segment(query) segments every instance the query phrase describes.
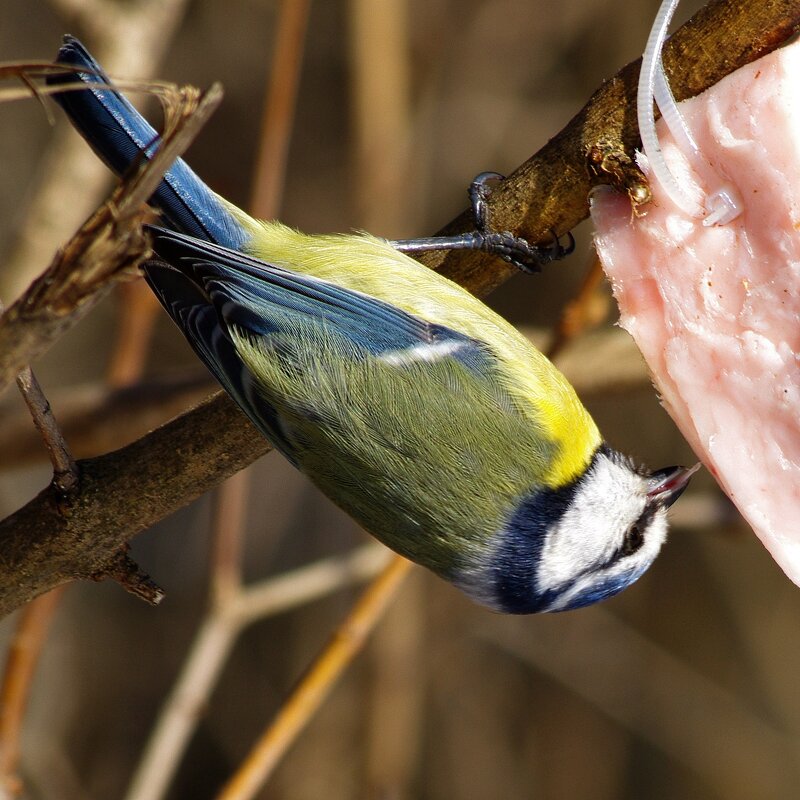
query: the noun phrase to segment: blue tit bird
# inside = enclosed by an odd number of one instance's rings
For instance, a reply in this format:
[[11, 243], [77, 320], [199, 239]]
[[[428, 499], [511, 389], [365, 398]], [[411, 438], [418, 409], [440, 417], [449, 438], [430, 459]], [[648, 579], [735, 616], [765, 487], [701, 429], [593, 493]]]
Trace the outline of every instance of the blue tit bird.
[[[432, 570], [489, 608], [513, 614], [574, 609], [610, 597], [635, 581], [654, 560], [667, 534], [667, 509], [685, 488], [692, 471], [678, 466], [646, 473], [606, 444], [566, 378], [511, 325], [458, 285], [421, 265], [387, 241], [368, 235], [306, 235], [275, 221], [257, 221], [215, 194], [179, 159], [150, 200], [169, 228], [151, 228], [156, 258], [142, 267], [147, 281], [195, 351], [254, 424], [284, 456], [375, 537], [403, 556]], [[68, 36], [57, 60], [89, 71], [78, 74], [87, 89], [55, 95], [74, 125], [118, 175], [153, 150], [159, 136], [120, 93], [100, 86], [111, 82], [80, 43]], [[547, 261], [554, 249], [531, 249]], [[53, 83], [75, 80], [72, 75], [50, 78]]]

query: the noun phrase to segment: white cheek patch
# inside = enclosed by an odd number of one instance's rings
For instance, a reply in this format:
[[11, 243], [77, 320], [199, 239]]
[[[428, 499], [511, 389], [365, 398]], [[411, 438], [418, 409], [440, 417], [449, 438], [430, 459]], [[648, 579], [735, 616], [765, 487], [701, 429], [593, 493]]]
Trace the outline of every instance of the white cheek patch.
[[433, 362], [453, 355], [468, 345], [464, 342], [449, 340], [430, 343], [422, 343], [409, 348], [389, 351], [378, 356], [378, 360], [396, 366], [402, 366], [422, 362]]
[[571, 607], [575, 601], [596, 592], [600, 586], [617, 586], [620, 582], [623, 589], [638, 579], [654, 560], [666, 538], [668, 525], [666, 510], [662, 509], [655, 514], [648, 528], [644, 543], [641, 548], [629, 557], [619, 559], [606, 568], [589, 572], [581, 576], [565, 591], [561, 592], [546, 610], [550, 612], [562, 610]]
[[567, 510], [557, 524], [550, 529], [544, 545], [537, 575], [537, 589], [543, 591], [557, 589], [588, 570], [601, 569], [620, 547], [629, 528], [641, 515], [646, 505], [647, 480], [630, 469], [601, 455], [579, 485]]

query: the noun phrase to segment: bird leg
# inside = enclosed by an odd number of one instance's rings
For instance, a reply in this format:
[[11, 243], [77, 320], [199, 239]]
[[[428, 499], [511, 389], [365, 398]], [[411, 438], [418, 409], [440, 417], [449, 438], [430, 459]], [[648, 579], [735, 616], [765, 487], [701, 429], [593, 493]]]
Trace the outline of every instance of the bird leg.
[[439, 236], [400, 240], [390, 240], [389, 244], [401, 252], [411, 254], [428, 251], [465, 249], [483, 251], [501, 258], [527, 273], [539, 272], [544, 264], [563, 258], [574, 250], [575, 243], [571, 233], [567, 233], [568, 241], [566, 246], [562, 245], [558, 237], [551, 231], [552, 241], [546, 245], [534, 245], [508, 231], [500, 232], [490, 230], [487, 198], [491, 191], [489, 181], [504, 179], [502, 175], [494, 172], [483, 172], [474, 179], [468, 191], [475, 224], [475, 231], [452, 236]]

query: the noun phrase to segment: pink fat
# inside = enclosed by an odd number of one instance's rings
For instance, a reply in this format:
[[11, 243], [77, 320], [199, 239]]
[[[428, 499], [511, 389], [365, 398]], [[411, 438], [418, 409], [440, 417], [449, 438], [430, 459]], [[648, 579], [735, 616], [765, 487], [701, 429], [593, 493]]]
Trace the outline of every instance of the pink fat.
[[659, 136], [666, 159], [679, 180], [696, 182], [710, 192], [724, 180], [738, 188], [745, 211], [729, 225], [707, 228], [674, 206], [654, 180], [651, 184], [653, 202], [644, 208], [646, 216], [634, 217], [628, 199], [604, 190], [591, 199], [596, 245], [620, 308], [622, 327], [630, 332], [645, 357], [665, 406], [691, 445], [789, 577], [800, 586], [800, 88], [800, 47], [800, 42], [775, 52], [730, 75], [707, 92], [679, 105], [709, 166], [701, 175], [692, 172], [660, 121]]

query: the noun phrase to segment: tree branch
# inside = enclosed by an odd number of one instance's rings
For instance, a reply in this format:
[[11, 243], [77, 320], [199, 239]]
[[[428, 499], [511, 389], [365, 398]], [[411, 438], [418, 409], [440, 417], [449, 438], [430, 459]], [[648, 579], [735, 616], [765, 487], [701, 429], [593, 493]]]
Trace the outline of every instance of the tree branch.
[[[131, 536], [182, 506], [265, 453], [270, 448], [227, 396], [219, 395], [125, 448], [81, 463], [81, 487], [75, 498], [67, 503], [50, 487], [0, 525], [0, 613], [6, 613], [34, 596], [66, 580], [101, 573], [119, 549]], [[490, 201], [495, 225], [519, 232], [534, 240], [545, 239], [550, 228], [563, 233], [587, 216], [587, 195], [592, 185], [606, 180], [639, 196], [646, 188], [628, 160], [637, 141], [633, 98], [639, 62], [635, 62], [606, 82], [568, 126], [497, 189]], [[719, 0], [710, 4], [671, 37], [664, 59], [678, 98], [698, 93], [729, 72], [778, 46], [800, 25], [800, 5], [792, 0]], [[451, 254], [444, 258], [432, 253], [424, 262], [439, 268], [477, 294], [482, 296], [508, 277], [511, 270], [478, 254]], [[444, 230], [452, 233], [470, 227], [472, 221], [464, 213]], [[590, 177], [587, 165], [590, 156], [599, 176]], [[28, 351], [19, 366], [31, 359]]]
[[269, 445], [227, 396], [220, 392], [206, 402], [145, 437], [118, 451], [79, 463], [81, 487], [76, 495], [64, 498], [50, 486], [30, 502], [0, 524], [0, 613], [5, 613], [48, 588], [74, 578], [93, 578], [113, 564], [122, 545], [134, 534], [198, 496], [268, 451]]
[[105, 204], [90, 217], [66, 246], [60, 249], [49, 268], [0, 317], [0, 393], [24, 367], [44, 352], [88, 311], [115, 281], [135, 271], [150, 250], [141, 226], [148, 213], [145, 204], [174, 160], [181, 155], [221, 100], [222, 90], [216, 83], [202, 97], [191, 87], [165, 93], [167, 127], [158, 149], [151, 160], [144, 160], [136, 170], [122, 181]]

